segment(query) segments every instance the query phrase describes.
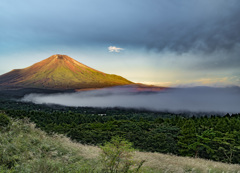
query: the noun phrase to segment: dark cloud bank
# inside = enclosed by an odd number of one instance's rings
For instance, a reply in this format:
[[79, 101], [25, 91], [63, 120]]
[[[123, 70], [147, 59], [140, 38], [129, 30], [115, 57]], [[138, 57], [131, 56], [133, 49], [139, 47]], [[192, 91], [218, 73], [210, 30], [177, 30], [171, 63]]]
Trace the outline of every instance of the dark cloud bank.
[[40, 1], [27, 1], [28, 3], [16, 2], [14, 6], [8, 1], [4, 1], [0, 7], [4, 14], [0, 17], [3, 27], [0, 28], [2, 39], [7, 41], [10, 35], [12, 39], [23, 42], [41, 44], [45, 45], [54, 44], [79, 45], [88, 43], [105, 44], [112, 44], [138, 46], [142, 46], [161, 51], [165, 49], [175, 52], [186, 52], [194, 50], [198, 50], [206, 52], [211, 52], [217, 50], [230, 50], [240, 43], [240, 22], [239, 18], [240, 14], [240, 0], [191, 0], [159, 0], [135, 0], [131, 1], [127, 0], [116, 1], [108, 0], [102, 0], [80, 1], [72, 0], [66, 1], [52, 0], [47, 3]]
[[103, 89], [73, 93], [57, 94], [41, 95], [43, 94], [33, 94], [27, 95], [21, 100], [23, 101], [32, 102], [38, 104], [58, 104], [60, 105], [78, 107], [78, 106], [101, 107], [113, 107], [134, 108], [138, 109], [142, 108], [150, 110], [160, 111], [179, 112], [185, 111], [190, 112], [206, 112], [229, 113], [240, 113], [240, 87], [216, 88], [204, 87], [182, 88], [177, 88], [167, 89], [157, 92], [152, 93], [148, 92], [137, 92], [133, 88], [129, 87], [115, 87], [113, 88]]
[[240, 0], [131, 0], [121, 0], [117, 1], [109, 0], [93, 0], [85, 1], [71, 0], [67, 1], [61, 0], [52, 0], [47, 3], [44, 1], [38, 1], [24, 0], [27, 2], [18, 1], [2, 0], [0, 6], [0, 19], [1, 23], [0, 32], [0, 52], [6, 52], [29, 50], [36, 48], [47, 47], [45, 50], [63, 46], [76, 47], [88, 46], [92, 47], [96, 46], [108, 46], [113, 45], [121, 47], [127, 50], [142, 48], [149, 50], [156, 50], [156, 52], [172, 52], [177, 54], [192, 53], [204, 61], [199, 68], [215, 68], [219, 69], [232, 68], [237, 69], [240, 65], [239, 51], [240, 49]]

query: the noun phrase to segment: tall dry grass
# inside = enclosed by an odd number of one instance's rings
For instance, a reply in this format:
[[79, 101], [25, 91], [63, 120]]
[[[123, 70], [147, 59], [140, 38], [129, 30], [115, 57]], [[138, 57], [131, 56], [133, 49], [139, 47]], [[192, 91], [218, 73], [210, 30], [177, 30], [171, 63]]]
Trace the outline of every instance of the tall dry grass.
[[[195, 173], [193, 172], [200, 173], [240, 173], [240, 165], [236, 164], [230, 164], [218, 162], [197, 158], [183, 157], [172, 155], [157, 153], [144, 152], [140, 152], [136, 151], [135, 154], [134, 159], [139, 161], [140, 160], [144, 160], [146, 161], [143, 166], [145, 168], [144, 171], [148, 172], [152, 172], [175, 173], [181, 173], [190, 172]], [[77, 153], [78, 153], [83, 157], [87, 159], [93, 159], [98, 158], [98, 157], [101, 152], [100, 148], [95, 146], [84, 145], [72, 141], [68, 138], [63, 136], [58, 136], [58, 140], [60, 140], [63, 145], [75, 149]]]
[[141, 152], [136, 152], [135, 156], [137, 159], [146, 160], [146, 162], [143, 166], [149, 167], [156, 170], [160, 170], [163, 172], [168, 172], [181, 173], [190, 172], [209, 173], [240, 173], [240, 165], [234, 164], [229, 164], [218, 162], [196, 158], [183, 157], [171, 155], [157, 153]]
[[[83, 145], [79, 143], [72, 141], [68, 138], [62, 135], [48, 135], [39, 129], [35, 128], [35, 125], [26, 121], [20, 121], [12, 120], [11, 128], [6, 131], [0, 131], [0, 173], [5, 172], [46, 172], [44, 173], [53, 172], [96, 172], [100, 172], [102, 164], [98, 159], [101, 152], [100, 148], [96, 146]], [[217, 162], [201, 159], [174, 156], [165, 154], [144, 152], [135, 152], [134, 159], [137, 160], [145, 160], [141, 172], [148, 173], [182, 173], [186, 172], [197, 173], [240, 173], [240, 165], [236, 165]], [[11, 169], [5, 166], [1, 163], [10, 164], [15, 164]]]

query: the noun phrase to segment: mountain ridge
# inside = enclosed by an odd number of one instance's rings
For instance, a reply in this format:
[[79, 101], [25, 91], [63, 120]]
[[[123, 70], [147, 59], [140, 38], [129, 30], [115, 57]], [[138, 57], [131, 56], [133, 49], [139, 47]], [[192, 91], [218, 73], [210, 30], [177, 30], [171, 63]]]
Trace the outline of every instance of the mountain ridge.
[[133, 84], [134, 83], [120, 76], [112, 74], [108, 74], [94, 69], [77, 61], [69, 56], [65, 55], [56, 54], [51, 56], [48, 58], [36, 63], [31, 66], [21, 69], [15, 69], [11, 71], [0, 76], [0, 87], [5, 87], [12, 88], [16, 87], [23, 88], [32, 88], [55, 89], [74, 89], [97, 88], [108, 87], [113, 86]]

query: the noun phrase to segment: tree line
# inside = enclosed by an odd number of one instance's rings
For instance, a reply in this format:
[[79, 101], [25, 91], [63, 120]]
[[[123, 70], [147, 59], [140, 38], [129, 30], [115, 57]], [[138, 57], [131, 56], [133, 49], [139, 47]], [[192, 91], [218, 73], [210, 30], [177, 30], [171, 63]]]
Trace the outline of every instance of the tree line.
[[144, 151], [167, 153], [184, 156], [197, 157], [230, 163], [240, 163], [240, 114], [220, 116], [211, 115], [198, 117], [194, 116], [190, 117], [186, 115], [176, 115], [168, 113], [161, 113], [142, 111], [114, 109], [74, 108], [52, 107], [41, 105], [41, 109], [35, 105], [19, 103], [15, 108], [11, 107], [11, 102], [7, 107], [5, 102], [5, 106], [0, 106], [1, 110], [13, 118], [28, 118], [40, 128], [49, 133], [58, 133], [67, 135], [70, 138], [83, 144], [101, 145], [111, 140], [112, 137], [119, 136], [133, 143], [134, 148]]

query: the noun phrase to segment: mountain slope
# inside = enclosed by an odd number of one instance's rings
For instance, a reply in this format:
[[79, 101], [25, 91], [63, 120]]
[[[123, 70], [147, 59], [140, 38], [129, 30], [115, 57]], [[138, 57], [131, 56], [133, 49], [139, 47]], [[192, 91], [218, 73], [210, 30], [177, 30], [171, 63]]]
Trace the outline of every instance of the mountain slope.
[[[34, 124], [30, 123], [26, 120], [11, 120], [9, 127], [4, 128], [7, 130], [0, 130], [0, 141], [1, 145], [0, 150], [1, 155], [0, 166], [0, 172], [40, 172], [45, 173], [54, 172], [67, 172], [71, 173], [82, 172], [88, 172], [97, 173], [101, 172], [102, 164], [99, 160], [99, 156], [101, 152], [100, 148], [95, 146], [83, 145], [79, 143], [76, 143], [61, 135], [49, 135], [39, 129], [35, 128]], [[146, 161], [139, 173], [153, 173], [170, 172], [183, 173], [188, 172], [205, 173], [209, 172], [214, 173], [222, 172], [237, 173], [240, 169], [240, 165], [229, 164], [201, 159], [197, 158], [197, 159], [157, 153], [141, 152], [135, 152], [133, 159], [136, 160], [144, 160]], [[0, 112], [0, 120], [2, 126], [3, 124], [3, 119]]]
[[7, 73], [0, 76], [0, 86], [5, 87], [35, 88], [56, 89], [72, 89], [93, 88], [97, 88], [113, 86], [122, 85], [132, 84], [132, 82], [120, 76], [105, 73], [101, 72], [82, 64], [66, 55], [58, 55], [58, 54], [50, 57], [29, 67], [23, 69], [19, 69], [13, 70]]

